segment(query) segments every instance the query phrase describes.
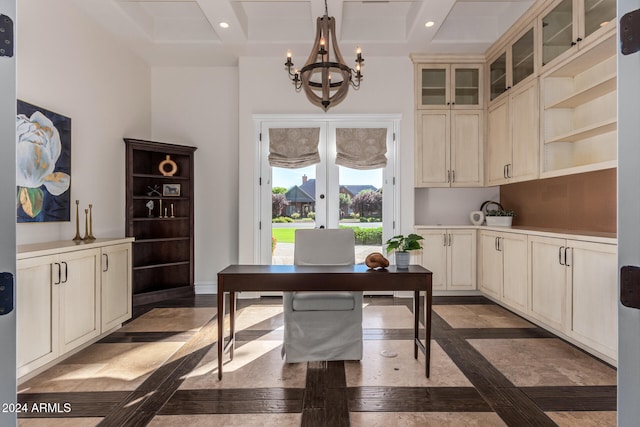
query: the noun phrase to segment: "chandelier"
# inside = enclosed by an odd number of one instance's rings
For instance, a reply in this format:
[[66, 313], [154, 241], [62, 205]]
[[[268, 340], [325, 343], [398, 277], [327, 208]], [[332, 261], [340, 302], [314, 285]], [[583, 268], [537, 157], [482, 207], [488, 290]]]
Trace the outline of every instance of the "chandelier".
[[325, 0], [325, 15], [317, 18], [317, 29], [314, 44], [308, 59], [301, 69], [294, 68], [291, 51], [288, 51], [285, 66], [297, 92], [303, 89], [310, 102], [326, 111], [332, 106], [339, 104], [346, 97], [350, 84], [355, 90], [359, 89], [362, 78], [361, 67], [364, 61], [359, 46], [356, 50], [355, 69], [349, 67], [344, 60], [338, 46], [335, 33], [335, 18], [328, 16], [327, 1]]

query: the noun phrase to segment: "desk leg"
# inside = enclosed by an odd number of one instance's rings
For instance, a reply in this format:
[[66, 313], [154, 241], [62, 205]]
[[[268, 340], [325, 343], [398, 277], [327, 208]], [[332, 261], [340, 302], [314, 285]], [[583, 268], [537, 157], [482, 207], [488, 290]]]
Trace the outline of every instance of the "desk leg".
[[425, 291], [425, 327], [426, 331], [425, 344], [426, 373], [426, 377], [429, 378], [430, 372], [430, 360], [431, 338], [431, 328], [432, 324], [431, 320], [432, 310], [432, 291]]
[[223, 354], [224, 342], [224, 320], [225, 316], [224, 311], [224, 297], [225, 295], [223, 287], [223, 281], [219, 277], [218, 284], [217, 306], [218, 314], [218, 358], [218, 379], [221, 380], [222, 378]]
[[418, 358], [419, 342], [419, 306], [420, 308], [419, 298], [420, 296], [419, 291], [414, 291], [414, 309], [413, 307], [414, 314], [414, 358], [416, 359]]
[[231, 291], [229, 294], [230, 299], [229, 302], [230, 331], [230, 349], [229, 347], [230, 360], [233, 360], [234, 351], [235, 343], [235, 309], [236, 297], [235, 292]]

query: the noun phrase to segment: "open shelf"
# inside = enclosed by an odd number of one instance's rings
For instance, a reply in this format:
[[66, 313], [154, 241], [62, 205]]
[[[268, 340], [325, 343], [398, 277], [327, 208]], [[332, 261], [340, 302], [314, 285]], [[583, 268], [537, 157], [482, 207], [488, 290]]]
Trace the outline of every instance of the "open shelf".
[[602, 81], [594, 83], [594, 84], [568, 96], [545, 107], [546, 109], [559, 108], [574, 108], [607, 94], [616, 90], [617, 80], [617, 74], [610, 74]]
[[[134, 303], [149, 303], [176, 295], [176, 289], [180, 289], [180, 294], [188, 293], [193, 294], [194, 270], [194, 242], [193, 183], [194, 155], [195, 147], [125, 138], [126, 148], [126, 202], [127, 236], [135, 237], [133, 248], [133, 286]], [[174, 176], [165, 176], [160, 171], [160, 164], [167, 159], [176, 163]], [[148, 194], [154, 188], [161, 192], [165, 184], [176, 184], [171, 190], [180, 196]], [[148, 216], [149, 212], [148, 203], [151, 208], [152, 217]], [[165, 211], [169, 216], [160, 217]]]
[[617, 130], [617, 120], [614, 118], [587, 126], [556, 136], [545, 141], [545, 144], [549, 144], [557, 142], [574, 142], [579, 141], [609, 132]]

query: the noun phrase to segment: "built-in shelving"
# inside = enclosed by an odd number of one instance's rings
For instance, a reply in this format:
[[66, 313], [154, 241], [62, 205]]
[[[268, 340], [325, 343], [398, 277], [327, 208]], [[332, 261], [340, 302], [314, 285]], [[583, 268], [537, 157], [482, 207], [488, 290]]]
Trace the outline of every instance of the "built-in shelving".
[[[193, 175], [195, 147], [131, 139], [126, 138], [127, 152], [126, 164], [127, 168], [126, 182], [127, 194], [126, 204], [127, 236], [135, 237], [133, 249], [133, 305], [142, 304], [172, 297], [189, 295], [193, 294], [194, 272], [194, 238]], [[176, 165], [177, 170], [170, 176], [165, 175], [159, 166], [168, 156]], [[163, 195], [163, 187], [166, 183], [181, 187], [179, 195]], [[160, 195], [152, 193], [152, 189], [159, 191]]]
[[541, 76], [542, 113], [541, 177], [549, 177], [616, 167], [617, 163], [616, 141], [617, 137], [617, 72], [615, 42], [615, 30], [609, 37], [578, 52]]

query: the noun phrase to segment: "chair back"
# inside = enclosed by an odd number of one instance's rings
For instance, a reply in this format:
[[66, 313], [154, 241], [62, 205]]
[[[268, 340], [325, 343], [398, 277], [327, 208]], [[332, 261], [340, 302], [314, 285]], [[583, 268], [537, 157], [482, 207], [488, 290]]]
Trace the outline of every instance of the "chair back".
[[355, 239], [353, 229], [297, 229], [295, 233], [294, 262], [295, 265], [351, 265], [355, 264]]

